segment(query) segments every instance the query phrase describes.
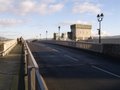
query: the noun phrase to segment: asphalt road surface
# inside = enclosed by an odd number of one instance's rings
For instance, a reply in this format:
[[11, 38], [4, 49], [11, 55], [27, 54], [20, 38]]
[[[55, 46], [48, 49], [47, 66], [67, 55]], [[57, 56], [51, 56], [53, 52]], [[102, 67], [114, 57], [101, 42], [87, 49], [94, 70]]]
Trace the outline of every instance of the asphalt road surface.
[[41, 75], [42, 75], [44, 79], [49, 90], [120, 90], [120, 63], [115, 61], [115, 59], [103, 57], [92, 54], [79, 50], [68, 48], [61, 46], [53, 45], [49, 44], [45, 44], [38, 42], [32, 42], [28, 44], [39, 66]]

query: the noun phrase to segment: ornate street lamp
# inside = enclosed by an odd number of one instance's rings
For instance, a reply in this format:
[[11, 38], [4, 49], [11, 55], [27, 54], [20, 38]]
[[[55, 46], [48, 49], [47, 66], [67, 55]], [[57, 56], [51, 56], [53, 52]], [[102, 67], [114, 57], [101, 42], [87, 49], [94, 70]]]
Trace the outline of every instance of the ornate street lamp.
[[101, 43], [101, 21], [103, 20], [104, 14], [102, 13], [100, 14], [98, 14], [97, 17], [99, 24], [98, 35], [99, 33], [99, 43]]

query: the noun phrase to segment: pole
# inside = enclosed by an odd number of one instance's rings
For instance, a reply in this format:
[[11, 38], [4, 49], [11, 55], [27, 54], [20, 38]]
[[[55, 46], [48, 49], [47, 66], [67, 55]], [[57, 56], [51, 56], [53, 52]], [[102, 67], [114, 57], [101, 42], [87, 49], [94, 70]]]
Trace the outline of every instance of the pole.
[[60, 25], [58, 28], [59, 38], [60, 41]]
[[99, 43], [101, 43], [101, 21], [99, 21]]
[[98, 32], [99, 36], [99, 43], [101, 43], [101, 21], [103, 20], [104, 14], [102, 13], [100, 14], [97, 15], [97, 16], [99, 24], [99, 30], [98, 28], [99, 32], [98, 30], [99, 34]]
[[41, 38], [41, 33], [40, 35], [40, 40]]
[[47, 35], [48, 31], [46, 31], [46, 41], [47, 39]]

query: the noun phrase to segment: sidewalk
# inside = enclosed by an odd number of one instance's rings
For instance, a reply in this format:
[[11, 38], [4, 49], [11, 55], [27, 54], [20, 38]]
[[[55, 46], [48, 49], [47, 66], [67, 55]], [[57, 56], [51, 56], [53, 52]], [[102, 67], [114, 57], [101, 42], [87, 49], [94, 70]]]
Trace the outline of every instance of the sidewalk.
[[3, 57], [0, 57], [0, 90], [24, 90], [24, 65], [23, 56], [22, 45], [16, 45], [11, 52], [7, 55]]

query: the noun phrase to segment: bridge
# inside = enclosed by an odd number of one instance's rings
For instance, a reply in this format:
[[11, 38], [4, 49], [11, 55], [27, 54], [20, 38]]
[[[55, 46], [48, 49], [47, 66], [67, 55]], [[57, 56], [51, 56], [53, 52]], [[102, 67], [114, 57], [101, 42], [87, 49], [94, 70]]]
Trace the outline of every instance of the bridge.
[[120, 45], [118, 44], [106, 44], [88, 43], [84, 42], [64, 41], [44, 40], [30, 42], [23, 39], [21, 43], [18, 43], [17, 40], [7, 41], [0, 44], [0, 56], [1, 54], [0, 61], [0, 90], [120, 90], [120, 60], [119, 62], [120, 54]]

